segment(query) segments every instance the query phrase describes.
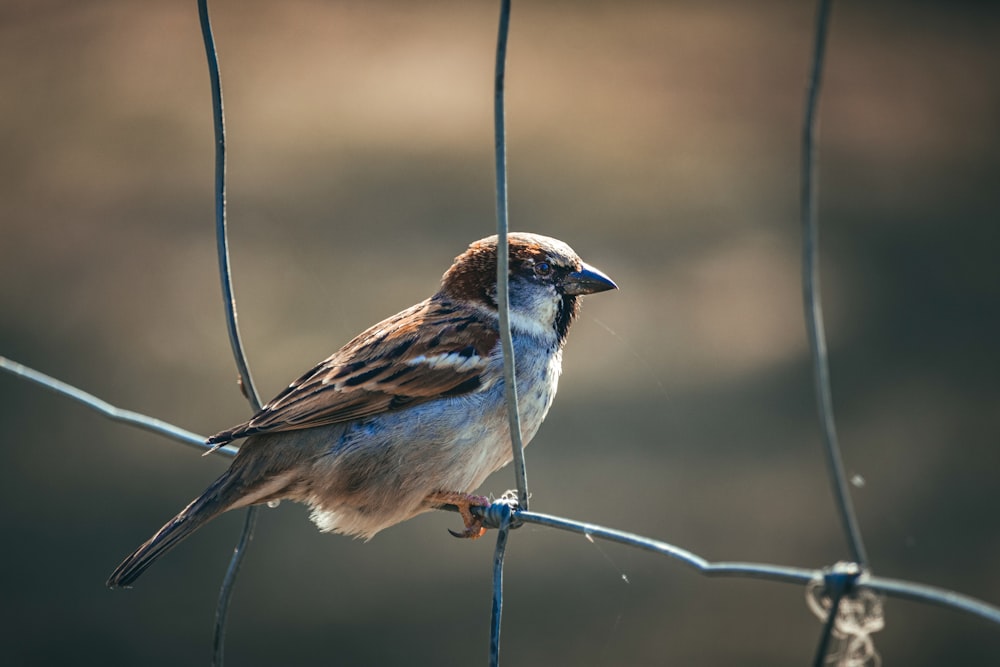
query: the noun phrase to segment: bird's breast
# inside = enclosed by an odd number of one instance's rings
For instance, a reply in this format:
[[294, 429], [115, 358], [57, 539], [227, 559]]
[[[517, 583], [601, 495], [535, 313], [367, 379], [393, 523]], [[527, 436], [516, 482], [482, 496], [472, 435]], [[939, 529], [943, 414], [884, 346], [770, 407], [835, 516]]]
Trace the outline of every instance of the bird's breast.
[[[516, 373], [518, 396], [518, 405], [523, 440], [526, 445], [535, 435], [545, 418], [557, 392], [559, 377], [561, 373], [562, 352], [557, 346], [552, 349], [540, 349], [535, 345], [515, 347]], [[500, 408], [506, 415], [506, 402]]]

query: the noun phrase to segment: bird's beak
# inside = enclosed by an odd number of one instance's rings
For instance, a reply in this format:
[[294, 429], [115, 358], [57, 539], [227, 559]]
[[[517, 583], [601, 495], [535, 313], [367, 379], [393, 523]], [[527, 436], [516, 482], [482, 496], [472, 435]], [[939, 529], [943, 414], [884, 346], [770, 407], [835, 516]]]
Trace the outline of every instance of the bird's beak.
[[564, 280], [562, 285], [564, 294], [569, 295], [583, 295], [596, 293], [618, 288], [615, 282], [599, 270], [581, 261], [581, 269], [569, 274]]

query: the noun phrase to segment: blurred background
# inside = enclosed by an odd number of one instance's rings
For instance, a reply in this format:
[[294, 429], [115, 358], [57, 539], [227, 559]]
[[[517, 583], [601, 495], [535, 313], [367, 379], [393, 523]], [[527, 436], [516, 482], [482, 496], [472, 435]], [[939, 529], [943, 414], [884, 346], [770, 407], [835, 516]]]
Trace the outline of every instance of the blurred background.
[[[508, 79], [511, 227], [560, 237], [619, 282], [622, 291], [589, 299], [569, 341], [560, 396], [527, 455], [534, 509], [661, 538], [711, 558], [819, 567], [847, 557], [823, 464], [800, 301], [798, 202], [801, 110], [813, 29], [813, 2], [570, 2], [514, 3]], [[839, 432], [871, 561], [877, 573], [947, 587], [1000, 604], [1000, 437], [1000, 267], [1000, 9], [994, 2], [851, 2], [834, 6], [821, 114], [822, 276]], [[0, 353], [127, 407], [208, 435], [246, 418], [227, 341], [214, 261], [211, 97], [194, 1], [6, 1], [0, 8]], [[494, 229], [491, 96], [497, 8], [494, 2], [346, 2], [213, 1], [228, 123], [231, 242], [241, 325], [255, 378], [266, 399], [365, 327], [431, 294], [454, 255]], [[130, 591], [107, 591], [102, 583], [116, 564], [207, 485], [227, 464], [162, 438], [115, 424], [10, 376], [0, 374], [0, 516], [4, 535], [0, 558], [0, 664], [207, 665], [216, 595], [243, 517], [222, 517], [161, 561]], [[492, 537], [466, 544], [447, 536], [458, 517], [434, 512], [387, 531], [368, 543], [317, 533], [301, 505], [264, 511], [236, 591], [226, 650], [231, 665], [476, 665], [487, 661]], [[502, 657], [509, 665], [802, 665], [811, 660], [820, 629], [798, 587], [763, 582], [706, 579], [667, 559], [538, 527], [516, 531], [508, 551]], [[876, 643], [887, 665], [996, 664], [1000, 659], [1000, 627], [956, 613], [892, 599]], [[498, 494], [514, 485], [509, 468], [492, 477], [481, 491]]]

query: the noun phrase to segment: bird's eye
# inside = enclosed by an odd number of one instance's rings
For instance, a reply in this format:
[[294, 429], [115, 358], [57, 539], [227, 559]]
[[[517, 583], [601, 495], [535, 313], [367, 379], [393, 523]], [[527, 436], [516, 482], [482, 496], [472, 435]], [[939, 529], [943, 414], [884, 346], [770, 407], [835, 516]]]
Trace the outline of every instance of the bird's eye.
[[539, 262], [534, 266], [534, 270], [537, 275], [542, 276], [548, 276], [552, 271], [551, 265], [546, 262]]

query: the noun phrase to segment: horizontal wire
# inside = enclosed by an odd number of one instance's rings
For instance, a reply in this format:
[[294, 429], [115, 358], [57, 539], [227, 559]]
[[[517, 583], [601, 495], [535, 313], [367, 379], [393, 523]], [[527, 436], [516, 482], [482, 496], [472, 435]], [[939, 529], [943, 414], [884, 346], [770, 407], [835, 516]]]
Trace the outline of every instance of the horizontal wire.
[[119, 408], [85, 391], [0, 355], [0, 369], [29, 381], [48, 390], [71, 399], [95, 411], [112, 420], [165, 436], [180, 443], [208, 452], [234, 457], [239, 449], [229, 444], [213, 450], [211, 445], [206, 444], [205, 437], [155, 418], [133, 411]]
[[[635, 534], [598, 525], [535, 512], [517, 511], [512, 512], [512, 523], [519, 521], [558, 529], [618, 543], [670, 557], [706, 576], [758, 579], [804, 585], [828, 575], [827, 570], [759, 563], [731, 561], [712, 562], [692, 552], [668, 543]], [[160, 420], [131, 411], [118, 408], [78, 388], [0, 356], [0, 369], [72, 399], [113, 420], [141, 428], [206, 451], [210, 448], [200, 436]], [[893, 597], [960, 611], [1000, 625], [1000, 607], [961, 593], [925, 584], [878, 576], [862, 574], [854, 585]], [[471, 512], [484, 518], [484, 524], [491, 527], [491, 516], [500, 517], [499, 502], [486, 508], [471, 506]], [[232, 457], [238, 449], [228, 445], [214, 452]], [[446, 505], [438, 508], [458, 512], [458, 507]]]
[[706, 576], [726, 577], [730, 576], [771, 580], [789, 583], [807, 584], [824, 573], [820, 570], [743, 562], [712, 562], [690, 551], [668, 543], [627, 532], [598, 525], [535, 512], [524, 512], [514, 509], [514, 518], [524, 522], [563, 530], [618, 543], [669, 557], [693, 568]]
[[857, 582], [857, 586], [885, 594], [891, 597], [930, 604], [967, 613], [1000, 625], [1000, 607], [985, 602], [976, 598], [950, 590], [924, 584], [879, 576], [862, 575]]
[[[623, 531], [603, 527], [598, 525], [532, 512], [521, 512], [514, 509], [514, 520], [560, 529], [614, 542], [668, 556], [693, 568], [703, 575], [713, 577], [732, 577], [762, 579], [788, 583], [806, 584], [829, 575], [826, 570], [746, 562], [712, 562], [678, 546]], [[864, 588], [893, 597], [932, 604], [970, 614], [1000, 625], [1000, 607], [961, 593], [925, 584], [878, 576], [862, 574], [855, 583], [855, 588]], [[488, 512], [490, 508], [472, 507], [473, 512], [482, 509]]]

